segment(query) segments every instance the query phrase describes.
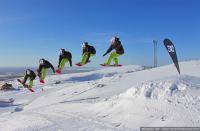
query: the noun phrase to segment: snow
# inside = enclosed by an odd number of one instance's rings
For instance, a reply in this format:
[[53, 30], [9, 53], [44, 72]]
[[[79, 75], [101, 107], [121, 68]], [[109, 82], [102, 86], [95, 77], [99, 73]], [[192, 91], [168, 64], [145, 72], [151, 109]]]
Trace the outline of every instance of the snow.
[[[19, 131], [23, 130], [70, 130], [74, 131], [79, 130], [83, 131], [116, 130], [132, 130], [138, 130], [143, 126], [200, 126], [200, 61], [180, 62], [181, 75], [178, 74], [174, 65], [169, 65], [152, 69], [143, 70], [143, 67], [136, 65], [132, 65], [120, 67], [110, 67], [88, 72], [48, 76], [45, 84], [40, 84], [37, 79], [34, 85], [35, 94], [25, 89], [15, 90], [4, 92], [2, 90], [0, 99], [5, 99], [14, 98], [15, 100], [13, 104], [3, 105], [0, 102], [0, 129], [6, 131], [15, 130]], [[11, 82], [16, 88], [19, 86], [16, 80]], [[61, 83], [55, 85], [59, 80]]]

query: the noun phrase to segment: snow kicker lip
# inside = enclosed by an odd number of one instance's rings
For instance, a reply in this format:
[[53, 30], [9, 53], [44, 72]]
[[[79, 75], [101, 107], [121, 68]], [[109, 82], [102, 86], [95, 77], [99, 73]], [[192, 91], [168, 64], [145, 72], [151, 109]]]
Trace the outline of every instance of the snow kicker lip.
[[112, 77], [116, 75], [129, 73], [133, 73], [141, 70], [139, 69], [135, 69], [137, 70], [132, 70], [121, 73], [119, 73], [115, 71], [107, 73], [104, 73], [106, 74], [99, 72], [101, 73], [92, 73], [87, 75], [81, 76], [71, 77], [65, 81], [81, 82], [89, 81], [103, 79], [101, 78], [108, 77]]
[[128, 90], [127, 91], [127, 92], [120, 95], [120, 96], [136, 98], [137, 97], [141, 97], [151, 99], [167, 99], [170, 97], [183, 97], [186, 95], [192, 96], [189, 94], [191, 90], [195, 91], [199, 91], [200, 87], [200, 78], [198, 77], [191, 76], [185, 75], [181, 75], [181, 76], [174, 79], [169, 78], [168, 80], [159, 80], [147, 82], [141, 84], [136, 86], [134, 86]]
[[66, 80], [66, 81], [81, 82], [89, 81], [102, 79], [104, 77], [112, 77], [118, 73], [114, 72], [113, 73], [103, 74], [99, 73], [89, 74], [88, 75], [80, 76], [72, 77]]

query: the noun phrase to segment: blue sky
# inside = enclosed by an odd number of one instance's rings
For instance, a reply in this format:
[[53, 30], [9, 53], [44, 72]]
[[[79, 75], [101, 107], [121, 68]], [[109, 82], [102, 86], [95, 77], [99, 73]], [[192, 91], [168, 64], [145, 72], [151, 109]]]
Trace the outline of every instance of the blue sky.
[[73, 61], [74, 63], [78, 62], [81, 56], [82, 48], [81, 49], [82, 42], [87, 41], [96, 47], [97, 51], [97, 54], [89, 66], [96, 66], [100, 63], [103, 63], [107, 57], [102, 57], [102, 54], [108, 49], [110, 38], [116, 35], [120, 37], [125, 49], [125, 55], [120, 58], [120, 63], [125, 64], [132, 64], [153, 65], [153, 49], [152, 40], [155, 39], [159, 41], [158, 51], [159, 65], [171, 63], [171, 61], [164, 47], [162, 42], [164, 38], [170, 38], [175, 44], [179, 60], [198, 59], [200, 55], [199, 51], [200, 47], [199, 41], [200, 27], [200, 2], [197, 0], [0, 0], [0, 67], [37, 66], [39, 58], [45, 58], [52, 62], [55, 66], [57, 65], [59, 50], [61, 48], [65, 48], [71, 51], [73, 55]]

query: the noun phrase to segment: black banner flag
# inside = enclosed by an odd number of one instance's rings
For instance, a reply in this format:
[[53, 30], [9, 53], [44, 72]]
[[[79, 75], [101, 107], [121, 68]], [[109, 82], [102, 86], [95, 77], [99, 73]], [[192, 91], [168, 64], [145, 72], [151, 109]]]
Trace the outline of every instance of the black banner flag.
[[176, 52], [174, 44], [168, 39], [165, 39], [164, 42], [164, 44], [166, 48], [174, 63], [174, 64], [176, 67], [180, 75], [180, 70], [179, 66]]

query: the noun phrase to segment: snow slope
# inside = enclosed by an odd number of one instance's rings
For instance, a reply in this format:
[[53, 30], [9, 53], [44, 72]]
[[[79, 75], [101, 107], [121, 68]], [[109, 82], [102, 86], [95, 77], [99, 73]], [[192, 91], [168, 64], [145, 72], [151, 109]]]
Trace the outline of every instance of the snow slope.
[[[82, 73], [78, 73], [63, 75], [58, 75], [48, 76], [45, 84], [43, 85], [36, 82], [34, 88], [36, 92], [32, 93], [24, 89], [5, 92], [1, 92], [1, 99], [9, 98], [11, 97], [15, 98], [15, 102], [10, 105], [0, 104], [0, 130], [6, 131], [7, 130], [68, 130], [72, 131], [81, 130], [93, 131], [98, 130], [138, 130], [142, 126], [200, 126], [200, 61], [181, 62], [180, 65], [182, 74], [178, 75], [174, 66], [172, 65], [165, 66], [153, 69], [143, 70], [142, 66], [129, 66], [105, 68], [100, 70]], [[16, 81], [13, 81], [13, 86], [18, 87]], [[54, 84], [58, 81], [62, 82], [59, 84]], [[43, 87], [44, 91], [41, 90]]]

